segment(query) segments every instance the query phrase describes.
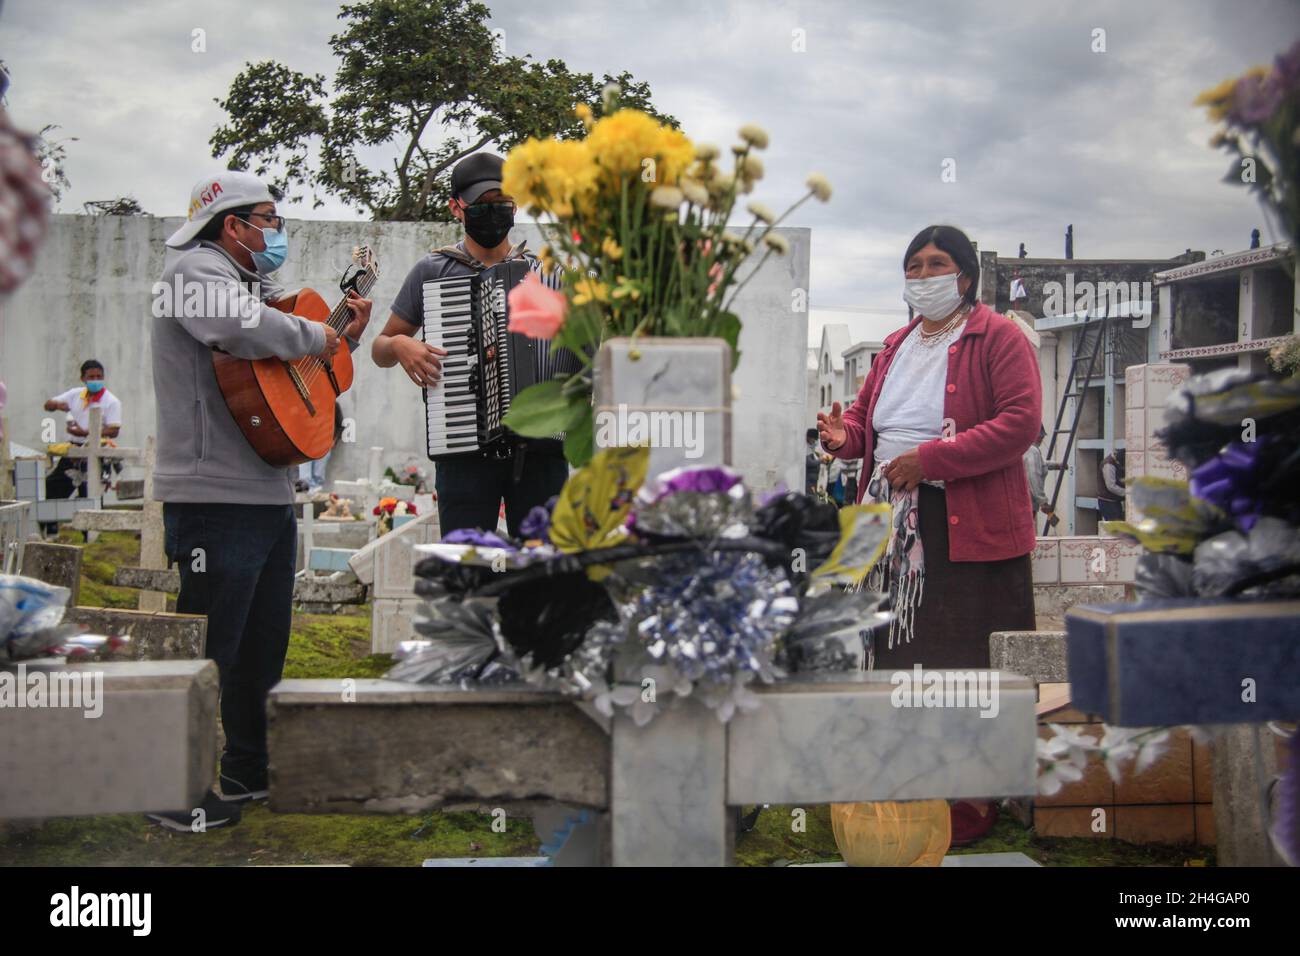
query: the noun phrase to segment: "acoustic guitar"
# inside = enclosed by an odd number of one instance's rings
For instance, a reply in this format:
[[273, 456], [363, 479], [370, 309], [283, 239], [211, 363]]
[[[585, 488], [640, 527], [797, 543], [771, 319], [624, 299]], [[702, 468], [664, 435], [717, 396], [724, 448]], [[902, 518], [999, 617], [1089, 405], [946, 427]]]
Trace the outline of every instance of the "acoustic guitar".
[[[336, 432], [336, 398], [353, 385], [353, 361], [344, 340], [333, 356], [315, 355], [289, 361], [274, 357], [256, 360], [244, 359], [213, 349], [214, 370], [220, 390], [237, 425], [257, 454], [272, 466], [285, 467], [324, 457], [334, 445]], [[370, 247], [357, 247], [352, 256], [354, 265], [339, 283], [344, 297], [331, 309], [321, 295], [310, 288], [268, 305], [312, 321], [327, 323], [342, 337], [343, 329], [352, 321], [352, 314], [345, 304], [349, 289], [365, 297], [378, 279], [378, 267]]]

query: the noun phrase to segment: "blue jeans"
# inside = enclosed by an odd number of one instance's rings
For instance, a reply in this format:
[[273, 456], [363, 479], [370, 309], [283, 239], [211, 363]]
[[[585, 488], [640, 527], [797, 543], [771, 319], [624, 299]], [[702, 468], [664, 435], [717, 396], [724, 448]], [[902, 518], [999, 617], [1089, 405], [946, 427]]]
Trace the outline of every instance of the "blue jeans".
[[296, 555], [296, 516], [290, 505], [259, 505], [164, 503], [165, 549], [170, 560], [178, 563], [181, 581], [176, 612], [207, 616], [206, 653], [219, 667], [221, 720], [226, 737], [220, 772], [242, 781], [255, 780], [266, 771], [268, 763], [266, 705], [269, 690], [280, 681], [290, 635]]
[[298, 479], [308, 483], [309, 490], [314, 491], [321, 489], [324, 483], [326, 465], [331, 453], [327, 454], [321, 458], [299, 464]]

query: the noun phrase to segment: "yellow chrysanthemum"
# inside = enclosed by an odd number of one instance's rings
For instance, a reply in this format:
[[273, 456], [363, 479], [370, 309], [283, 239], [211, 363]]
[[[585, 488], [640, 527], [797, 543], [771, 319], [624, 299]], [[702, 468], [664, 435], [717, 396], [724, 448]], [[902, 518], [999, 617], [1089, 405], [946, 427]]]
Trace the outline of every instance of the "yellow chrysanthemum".
[[585, 142], [591, 156], [601, 169], [601, 185], [612, 192], [620, 187], [625, 176], [640, 176], [649, 166], [646, 161], [653, 160], [654, 182], [663, 185], [673, 185], [694, 159], [696, 150], [689, 139], [679, 131], [662, 125], [648, 115], [638, 110], [622, 109], [596, 122]]
[[1204, 91], [1195, 98], [1193, 105], [1206, 106], [1211, 118], [1216, 121], [1225, 117], [1233, 105], [1236, 87], [1238, 82], [1237, 78], [1229, 78], [1212, 88]]
[[603, 241], [601, 247], [602, 251], [606, 257], [612, 261], [617, 261], [621, 259], [623, 254], [623, 250], [612, 236], [607, 236]]
[[576, 205], [582, 205], [594, 188], [598, 171], [584, 142], [530, 138], [510, 151], [503, 168], [503, 191], [523, 207], [548, 212], [559, 218], [572, 217]]
[[609, 288], [603, 283], [590, 278], [585, 278], [577, 281], [574, 286], [575, 292], [572, 303], [577, 306], [581, 306], [593, 301], [609, 303]]

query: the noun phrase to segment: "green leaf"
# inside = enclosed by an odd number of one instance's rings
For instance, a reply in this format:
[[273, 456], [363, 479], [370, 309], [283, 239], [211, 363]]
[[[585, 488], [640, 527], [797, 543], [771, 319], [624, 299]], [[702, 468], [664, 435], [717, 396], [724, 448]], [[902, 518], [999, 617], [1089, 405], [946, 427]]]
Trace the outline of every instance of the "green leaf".
[[564, 448], [565, 456], [571, 466], [578, 468], [585, 466], [591, 458], [594, 448], [594, 424], [592, 408], [588, 402], [586, 409], [586, 415], [575, 425], [567, 429], [564, 441]]
[[581, 395], [567, 396], [562, 393], [563, 380], [553, 380], [532, 385], [516, 395], [503, 421], [505, 425], [517, 434], [529, 437], [547, 437], [570, 430], [581, 420], [585, 411], [589, 416], [589, 405]]

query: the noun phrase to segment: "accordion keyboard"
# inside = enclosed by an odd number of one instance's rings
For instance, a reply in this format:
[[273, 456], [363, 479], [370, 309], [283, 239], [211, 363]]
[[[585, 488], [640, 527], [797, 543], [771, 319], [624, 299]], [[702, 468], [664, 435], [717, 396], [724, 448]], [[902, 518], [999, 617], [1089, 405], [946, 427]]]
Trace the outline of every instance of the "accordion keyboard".
[[428, 453], [431, 458], [480, 450], [478, 414], [478, 389], [480, 374], [474, 314], [476, 284], [474, 276], [462, 276], [426, 282], [423, 287], [424, 307], [423, 337], [425, 342], [446, 350], [447, 354], [442, 360], [442, 376], [436, 385], [425, 389], [427, 440]]

